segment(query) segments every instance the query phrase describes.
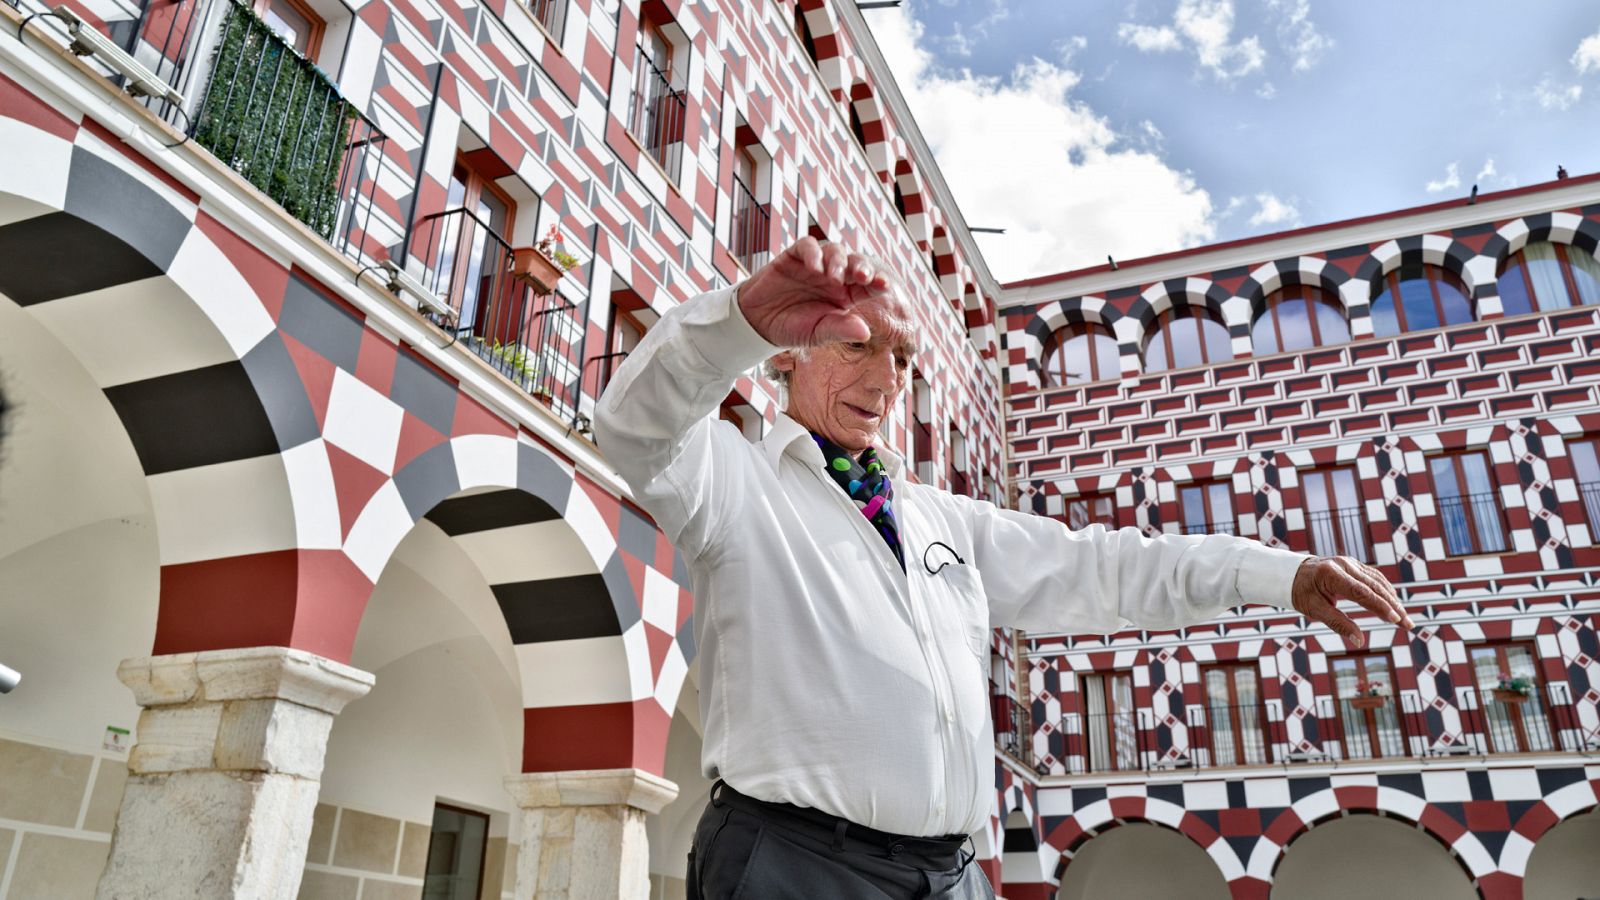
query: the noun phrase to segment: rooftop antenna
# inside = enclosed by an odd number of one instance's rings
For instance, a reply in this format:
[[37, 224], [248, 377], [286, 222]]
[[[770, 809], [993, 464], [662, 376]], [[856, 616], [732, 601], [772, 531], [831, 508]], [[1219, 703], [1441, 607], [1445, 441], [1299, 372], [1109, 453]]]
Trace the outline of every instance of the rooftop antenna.
[[1111, 255], [1107, 253], [1107, 260], [1111, 270], [1116, 272], [1118, 269], [1118, 265]]

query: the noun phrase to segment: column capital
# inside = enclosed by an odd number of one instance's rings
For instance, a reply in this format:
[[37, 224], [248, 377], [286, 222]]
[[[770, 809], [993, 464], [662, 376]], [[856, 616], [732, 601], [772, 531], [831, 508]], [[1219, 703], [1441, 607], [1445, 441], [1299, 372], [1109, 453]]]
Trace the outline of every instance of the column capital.
[[626, 805], [650, 814], [657, 813], [678, 795], [678, 785], [664, 778], [636, 768], [620, 768], [596, 770], [575, 770], [519, 774], [505, 778], [505, 786], [522, 809], [615, 805]]
[[212, 702], [247, 700], [283, 700], [335, 715], [349, 702], [366, 694], [375, 682], [372, 674], [303, 650], [281, 647], [251, 647], [126, 659], [118, 666], [118, 678], [132, 690], [138, 703], [145, 708]]

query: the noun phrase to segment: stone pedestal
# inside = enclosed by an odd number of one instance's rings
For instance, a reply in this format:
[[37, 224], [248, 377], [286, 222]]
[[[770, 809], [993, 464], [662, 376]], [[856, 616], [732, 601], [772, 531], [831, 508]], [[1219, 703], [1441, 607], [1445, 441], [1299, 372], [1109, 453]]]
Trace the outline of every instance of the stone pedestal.
[[514, 896], [522, 900], [645, 900], [649, 892], [649, 857], [644, 816], [657, 813], [678, 794], [676, 785], [656, 775], [632, 768], [523, 774], [506, 778], [506, 785], [520, 809], [520, 838]]
[[129, 777], [114, 829], [109, 859], [99, 884], [98, 900], [248, 898], [295, 900], [300, 885], [327, 742], [334, 716], [350, 701], [370, 691], [372, 675], [307, 652], [284, 648], [262, 647], [129, 659], [119, 667], [118, 677], [132, 689], [143, 710], [129, 761]]

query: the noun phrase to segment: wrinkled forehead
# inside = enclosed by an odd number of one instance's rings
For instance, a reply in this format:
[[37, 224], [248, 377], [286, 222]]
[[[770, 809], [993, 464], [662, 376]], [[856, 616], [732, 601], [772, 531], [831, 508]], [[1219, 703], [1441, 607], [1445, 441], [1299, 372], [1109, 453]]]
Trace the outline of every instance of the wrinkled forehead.
[[886, 344], [898, 351], [914, 356], [920, 349], [919, 337], [910, 313], [910, 307], [902, 291], [893, 290], [887, 302], [872, 304], [863, 311], [863, 316], [870, 330], [872, 343]]

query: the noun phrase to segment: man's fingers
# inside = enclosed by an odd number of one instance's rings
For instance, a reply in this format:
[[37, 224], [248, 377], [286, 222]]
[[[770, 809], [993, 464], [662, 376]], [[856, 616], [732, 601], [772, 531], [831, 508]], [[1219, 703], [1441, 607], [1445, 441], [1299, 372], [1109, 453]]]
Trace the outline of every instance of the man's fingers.
[[848, 253], [844, 248], [837, 244], [830, 243], [822, 248], [824, 273], [829, 281], [837, 284], [844, 282], [845, 270], [848, 261]]
[[1415, 623], [1409, 615], [1393, 587], [1381, 573], [1372, 566], [1349, 560], [1347, 566], [1354, 576], [1367, 585], [1384, 600], [1386, 604], [1397, 616], [1396, 623], [1409, 630], [1415, 628]]
[[1386, 621], [1398, 623], [1400, 616], [1376, 591], [1341, 567], [1329, 569], [1330, 584], [1321, 585], [1322, 592], [1330, 603], [1336, 603], [1340, 597], [1349, 599]]
[[812, 335], [813, 343], [817, 345], [835, 342], [850, 341], [864, 341], [870, 339], [870, 328], [860, 316], [847, 310], [837, 310], [826, 315], [818, 320]]
[[823, 259], [823, 246], [813, 239], [801, 241], [794, 245], [797, 257], [809, 271], [820, 273], [824, 271], [822, 263]]
[[1311, 613], [1311, 617], [1320, 622], [1339, 635], [1353, 648], [1358, 649], [1364, 647], [1364, 635], [1355, 622], [1342, 612], [1331, 601], [1324, 606], [1320, 606]]

